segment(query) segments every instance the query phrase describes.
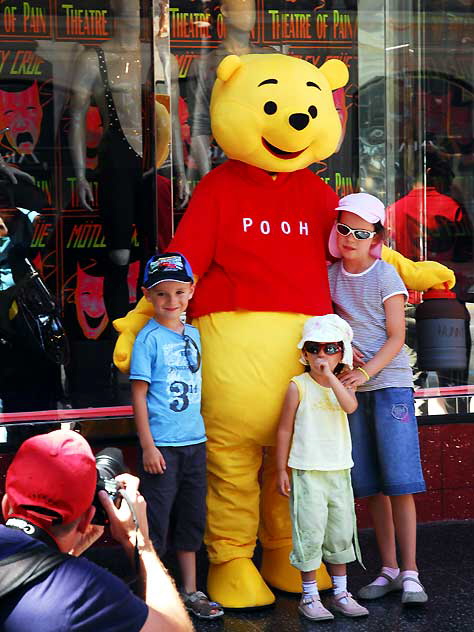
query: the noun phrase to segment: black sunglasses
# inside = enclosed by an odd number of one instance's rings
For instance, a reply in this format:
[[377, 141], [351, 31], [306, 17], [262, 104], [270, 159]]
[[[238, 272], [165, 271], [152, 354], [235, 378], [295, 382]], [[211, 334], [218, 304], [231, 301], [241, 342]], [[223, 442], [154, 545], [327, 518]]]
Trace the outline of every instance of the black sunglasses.
[[377, 231], [372, 231], [361, 229], [354, 229], [342, 223], [336, 223], [336, 229], [339, 234], [343, 236], [348, 236], [352, 234], [356, 239], [361, 240], [365, 240], [375, 236]]
[[303, 347], [305, 351], [311, 354], [315, 355], [319, 353], [321, 348], [326, 355], [334, 355], [343, 350], [342, 343], [324, 343], [310, 342], [306, 342]]
[[201, 365], [201, 356], [198, 348], [194, 340], [188, 335], [184, 334], [183, 338], [185, 342], [185, 348], [184, 350], [189, 369], [192, 373], [196, 373], [199, 369]]

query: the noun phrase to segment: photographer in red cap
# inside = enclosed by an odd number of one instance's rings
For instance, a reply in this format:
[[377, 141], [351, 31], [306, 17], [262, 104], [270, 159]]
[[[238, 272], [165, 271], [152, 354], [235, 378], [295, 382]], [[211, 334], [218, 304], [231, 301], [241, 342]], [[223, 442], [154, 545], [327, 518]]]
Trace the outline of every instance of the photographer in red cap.
[[93, 504], [97, 481], [96, 463], [90, 447], [84, 438], [72, 431], [57, 430], [48, 434], [35, 436], [24, 442], [13, 459], [6, 476], [6, 492], [2, 501], [2, 510], [7, 526], [0, 525], [0, 629], [6, 632], [52, 632], [62, 630], [87, 632], [145, 632], [160, 631], [189, 632], [193, 629], [176, 590], [158, 558], [149, 539], [145, 502], [138, 492], [139, 479], [125, 473], [116, 478], [123, 486], [122, 494], [127, 500], [117, 509], [105, 490], [98, 493], [108, 518], [112, 535], [122, 546], [131, 559], [136, 556], [144, 601], [135, 596], [121, 580], [86, 559], [78, 558], [103, 532], [103, 526], [90, 524], [97, 509]]

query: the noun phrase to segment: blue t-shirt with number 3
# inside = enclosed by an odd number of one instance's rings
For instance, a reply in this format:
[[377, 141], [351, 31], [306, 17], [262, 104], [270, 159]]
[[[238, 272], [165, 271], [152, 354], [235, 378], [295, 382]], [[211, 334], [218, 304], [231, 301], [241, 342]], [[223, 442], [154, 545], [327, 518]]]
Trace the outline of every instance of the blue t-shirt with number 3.
[[147, 399], [150, 429], [156, 446], [175, 446], [192, 445], [206, 441], [205, 428], [201, 413], [201, 367], [195, 373], [190, 369], [198, 367], [198, 349], [200, 355], [200, 339], [198, 329], [186, 323], [182, 334], [173, 331], [151, 319], [138, 334], [133, 348], [130, 375], [130, 380], [141, 380], [149, 383]]

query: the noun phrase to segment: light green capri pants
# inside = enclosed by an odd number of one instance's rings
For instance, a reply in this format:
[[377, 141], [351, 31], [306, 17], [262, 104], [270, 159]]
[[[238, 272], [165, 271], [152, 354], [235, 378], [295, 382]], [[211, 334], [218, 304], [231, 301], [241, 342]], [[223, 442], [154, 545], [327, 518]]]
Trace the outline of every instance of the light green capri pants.
[[354, 500], [349, 469], [333, 471], [305, 470], [292, 469], [292, 480], [290, 500], [292, 527], [293, 549], [290, 555], [291, 565], [304, 572], [315, 570], [321, 565], [322, 558], [326, 563], [339, 564], [353, 562], [356, 558], [352, 541], [355, 534], [357, 555], [360, 562], [360, 555], [357, 542]]

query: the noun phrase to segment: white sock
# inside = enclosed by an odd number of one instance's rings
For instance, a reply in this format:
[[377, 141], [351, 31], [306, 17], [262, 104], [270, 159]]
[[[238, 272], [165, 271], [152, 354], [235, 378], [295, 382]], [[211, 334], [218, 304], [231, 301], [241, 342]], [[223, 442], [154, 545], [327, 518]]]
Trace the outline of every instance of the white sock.
[[313, 596], [317, 598], [315, 599], [319, 599], [319, 594], [316, 580], [311, 580], [313, 581], [302, 582], [303, 594], [305, 596]]
[[[331, 576], [332, 581], [333, 585], [333, 593], [335, 596], [339, 594], [347, 591], [347, 574], [342, 576]], [[340, 600], [343, 603], [347, 603], [347, 598], [345, 597]]]
[[[395, 568], [387, 567], [383, 566], [381, 571], [387, 575], [393, 580], [398, 576], [400, 572], [399, 568]], [[368, 585], [385, 586], [390, 582], [384, 577], [379, 576], [372, 582]]]
[[[407, 592], [421, 592], [423, 589], [418, 583], [410, 581], [404, 581], [403, 584], [403, 590]], [[413, 570], [401, 571], [401, 578], [408, 578], [412, 577], [418, 580], [418, 572]]]

